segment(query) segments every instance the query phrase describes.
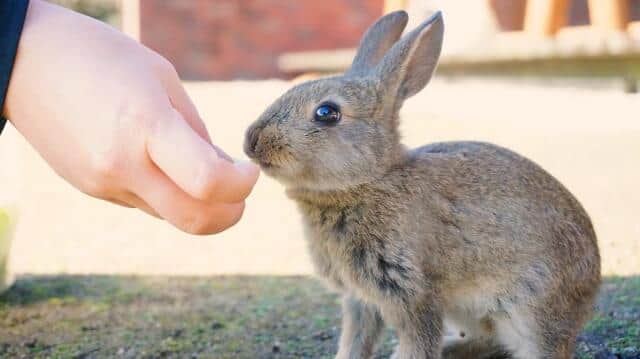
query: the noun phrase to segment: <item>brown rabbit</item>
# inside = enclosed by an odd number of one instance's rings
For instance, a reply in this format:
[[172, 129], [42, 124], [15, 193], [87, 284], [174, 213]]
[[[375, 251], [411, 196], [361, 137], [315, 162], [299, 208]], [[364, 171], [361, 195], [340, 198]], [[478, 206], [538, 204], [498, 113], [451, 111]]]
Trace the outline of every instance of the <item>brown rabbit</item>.
[[[268, 173], [283, 183], [303, 214], [311, 255], [319, 275], [344, 296], [344, 319], [337, 358], [371, 358], [384, 321], [396, 329], [400, 342], [395, 354], [398, 358], [483, 357], [505, 353], [514, 358], [571, 358], [577, 334], [591, 311], [600, 282], [600, 259], [595, 235], [588, 215], [566, 188], [536, 164], [502, 147], [478, 142], [436, 143], [409, 151], [399, 142], [398, 113], [403, 101], [423, 89], [434, 72], [440, 52], [444, 28], [440, 12], [398, 40], [409, 18], [401, 11], [384, 16], [366, 32], [351, 68], [343, 75], [300, 84], [281, 96], [247, 131], [244, 151]], [[452, 340], [443, 340], [445, 322], [465, 333]]]

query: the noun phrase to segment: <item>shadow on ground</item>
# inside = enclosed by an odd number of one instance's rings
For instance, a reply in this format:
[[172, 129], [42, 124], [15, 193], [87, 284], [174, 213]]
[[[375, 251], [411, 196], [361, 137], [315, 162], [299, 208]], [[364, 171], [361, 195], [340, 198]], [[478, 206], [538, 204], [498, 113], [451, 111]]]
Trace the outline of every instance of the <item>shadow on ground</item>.
[[[320, 283], [308, 277], [228, 276], [201, 278], [169, 277], [71, 276], [24, 276], [6, 293], [0, 297], [0, 357], [32, 357], [87, 358], [101, 357], [252, 358], [331, 358], [336, 349], [340, 316], [338, 298], [324, 289]], [[578, 358], [640, 358], [640, 277], [609, 277], [603, 286], [597, 311], [580, 338]], [[388, 331], [377, 357], [387, 357], [391, 352], [395, 339]]]

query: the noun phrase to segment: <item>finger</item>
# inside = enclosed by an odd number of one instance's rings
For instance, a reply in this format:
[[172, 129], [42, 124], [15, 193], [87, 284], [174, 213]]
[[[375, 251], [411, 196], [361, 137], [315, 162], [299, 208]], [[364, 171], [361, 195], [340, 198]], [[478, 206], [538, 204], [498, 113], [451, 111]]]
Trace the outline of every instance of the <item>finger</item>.
[[130, 208], [134, 208], [136, 207], [132, 205], [122, 201], [115, 199], [105, 199], [106, 201], [119, 205], [123, 207]]
[[258, 179], [260, 171], [258, 167], [249, 162], [237, 162], [233, 163], [224, 160], [218, 161], [215, 170], [216, 177], [215, 184], [210, 190], [210, 198], [215, 198], [222, 202], [233, 203], [246, 199], [250, 194]]
[[234, 161], [226, 152], [216, 145], [214, 144], [212, 144], [213, 148], [216, 152], [218, 156], [227, 161], [231, 163], [235, 162]]
[[137, 196], [130, 192], [120, 195], [119, 199], [111, 198], [107, 199], [108, 201], [119, 205], [124, 207], [131, 208], [137, 208], [156, 218], [162, 219], [158, 213], [145, 202]]
[[190, 127], [208, 143], [212, 143], [211, 139], [205, 124], [202, 120], [197, 109], [190, 98], [181, 82], [180, 78], [175, 70], [171, 69], [171, 71], [167, 71], [162, 78], [163, 85], [169, 96], [170, 101], [175, 109], [181, 114]]
[[147, 151], [153, 163], [185, 192], [197, 199], [216, 202], [235, 203], [244, 200], [251, 191], [258, 177], [258, 170], [255, 165], [247, 163], [231, 163], [221, 158], [210, 144], [197, 135], [193, 129], [187, 125], [180, 114], [172, 109], [169, 118], [159, 120], [155, 125], [147, 141]]
[[231, 204], [221, 203], [210, 204], [193, 199], [179, 188], [168, 178], [158, 170], [150, 170], [147, 174], [140, 176], [140, 180], [136, 185], [139, 196], [147, 203], [163, 218], [178, 228], [188, 233], [195, 234], [211, 234], [223, 231], [239, 221], [244, 210], [244, 202]]
[[[169, 99], [173, 106], [183, 117], [190, 127], [204, 139], [212, 145], [212, 140], [204, 122], [202, 120], [196, 107], [182, 84], [180, 79], [175, 69], [171, 68], [170, 71], [166, 70], [161, 77], [162, 83], [169, 96]], [[216, 145], [213, 145], [215, 150], [219, 156], [233, 163], [233, 159], [229, 155]]]

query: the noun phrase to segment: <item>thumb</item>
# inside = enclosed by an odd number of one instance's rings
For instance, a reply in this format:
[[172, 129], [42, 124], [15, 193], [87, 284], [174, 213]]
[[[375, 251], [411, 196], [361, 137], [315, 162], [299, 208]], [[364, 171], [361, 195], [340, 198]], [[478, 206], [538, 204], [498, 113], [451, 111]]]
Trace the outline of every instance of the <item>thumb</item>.
[[189, 126], [181, 114], [173, 108], [166, 118], [158, 119], [147, 140], [147, 151], [150, 158], [168, 177], [184, 191], [193, 197], [201, 200], [232, 203], [240, 202], [248, 196], [258, 177], [258, 168], [250, 163], [233, 163], [226, 160], [223, 156], [219, 155], [214, 147]]

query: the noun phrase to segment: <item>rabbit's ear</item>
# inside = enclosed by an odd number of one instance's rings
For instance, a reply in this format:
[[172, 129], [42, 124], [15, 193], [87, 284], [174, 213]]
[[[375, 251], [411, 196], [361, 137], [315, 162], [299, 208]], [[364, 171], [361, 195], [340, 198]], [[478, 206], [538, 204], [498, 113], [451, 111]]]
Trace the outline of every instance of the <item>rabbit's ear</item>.
[[366, 31], [361, 41], [349, 72], [353, 74], [360, 74], [365, 73], [372, 69], [378, 64], [385, 54], [394, 44], [400, 37], [408, 21], [408, 14], [404, 11], [396, 11], [386, 15], [381, 18]]
[[440, 54], [443, 40], [444, 25], [441, 13], [439, 10], [417, 28], [406, 35], [390, 49], [376, 69], [377, 75], [388, 90], [396, 91], [393, 95], [401, 101], [421, 91], [427, 84], [435, 71]]

